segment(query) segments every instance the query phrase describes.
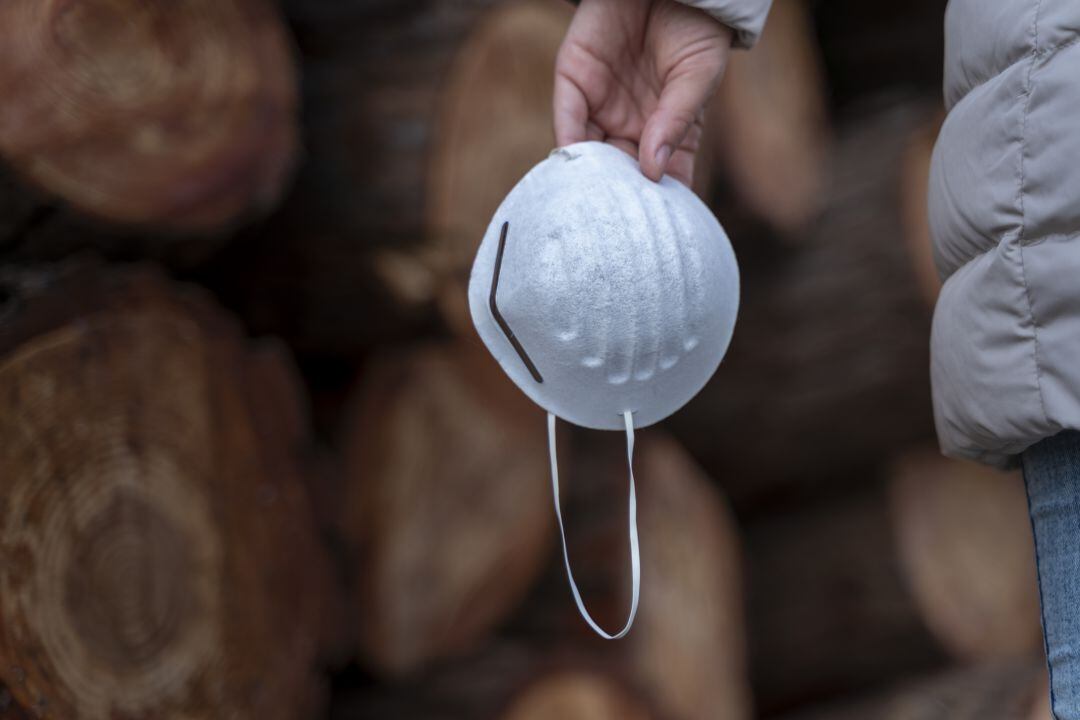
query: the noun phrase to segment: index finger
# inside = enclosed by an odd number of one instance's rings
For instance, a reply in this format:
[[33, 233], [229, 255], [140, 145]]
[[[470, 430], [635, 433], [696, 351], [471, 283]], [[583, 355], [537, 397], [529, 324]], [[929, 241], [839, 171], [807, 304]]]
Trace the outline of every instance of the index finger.
[[553, 119], [556, 144], [559, 147], [587, 140], [588, 104], [586, 98], [578, 86], [564, 74], [557, 72], [555, 79], [553, 98]]

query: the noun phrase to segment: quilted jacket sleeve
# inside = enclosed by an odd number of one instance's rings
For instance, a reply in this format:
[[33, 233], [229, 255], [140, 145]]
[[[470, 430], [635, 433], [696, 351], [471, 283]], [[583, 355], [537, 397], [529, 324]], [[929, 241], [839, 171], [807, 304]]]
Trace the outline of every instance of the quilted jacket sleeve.
[[735, 31], [735, 46], [750, 49], [757, 40], [763, 28], [772, 0], [679, 0], [685, 4], [704, 10], [715, 18]]

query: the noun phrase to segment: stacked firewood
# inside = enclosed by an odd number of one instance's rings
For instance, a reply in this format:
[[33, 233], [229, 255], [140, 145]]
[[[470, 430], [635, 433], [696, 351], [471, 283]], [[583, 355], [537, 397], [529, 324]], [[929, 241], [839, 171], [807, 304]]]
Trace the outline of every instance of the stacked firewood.
[[[909, 88], [841, 104], [829, 91], [842, 63], [836, 18], [800, 0], [776, 0], [768, 31], [753, 52], [735, 54], [709, 119], [695, 184], [731, 235], [743, 270], [742, 312], [729, 355], [702, 394], [663, 426], [640, 431], [636, 456], [643, 585], [638, 621], [625, 641], [602, 642], [581, 621], [570, 596], [555, 533], [543, 413], [508, 381], [473, 333], [464, 295], [471, 258], [499, 200], [551, 147], [552, 61], [574, 9], [560, 0], [184, 0], [180, 2], [13, 0], [0, 6], [0, 477], [0, 718], [561, 718], [664, 719], [1045, 718], [1036, 582], [1020, 477], [941, 458], [933, 447], [926, 346], [937, 285], [925, 220], [926, 173], [940, 115], [934, 94]], [[559, 427], [569, 550], [585, 600], [603, 627], [616, 627], [629, 609], [625, 452], [621, 435]]]

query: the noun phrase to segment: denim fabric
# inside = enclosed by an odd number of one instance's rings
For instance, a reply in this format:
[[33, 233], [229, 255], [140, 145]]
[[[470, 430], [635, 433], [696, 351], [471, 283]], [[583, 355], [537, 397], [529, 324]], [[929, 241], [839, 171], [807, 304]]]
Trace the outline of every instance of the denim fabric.
[[1080, 720], [1080, 432], [1067, 431], [1039, 442], [1024, 453], [1022, 459], [1035, 545], [1046, 655], [1050, 676], [1051, 707], [1057, 720]]

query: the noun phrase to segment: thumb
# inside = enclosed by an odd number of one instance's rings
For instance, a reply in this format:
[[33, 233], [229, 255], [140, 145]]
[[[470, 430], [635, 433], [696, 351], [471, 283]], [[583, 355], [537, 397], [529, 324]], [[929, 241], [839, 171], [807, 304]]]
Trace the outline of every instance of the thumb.
[[704, 112], [704, 107], [719, 81], [721, 69], [704, 64], [686, 68], [669, 77], [663, 87], [657, 106], [644, 125], [639, 148], [639, 163], [644, 174], [653, 181], [659, 181], [667, 169], [671, 159], [686, 139], [691, 129]]

